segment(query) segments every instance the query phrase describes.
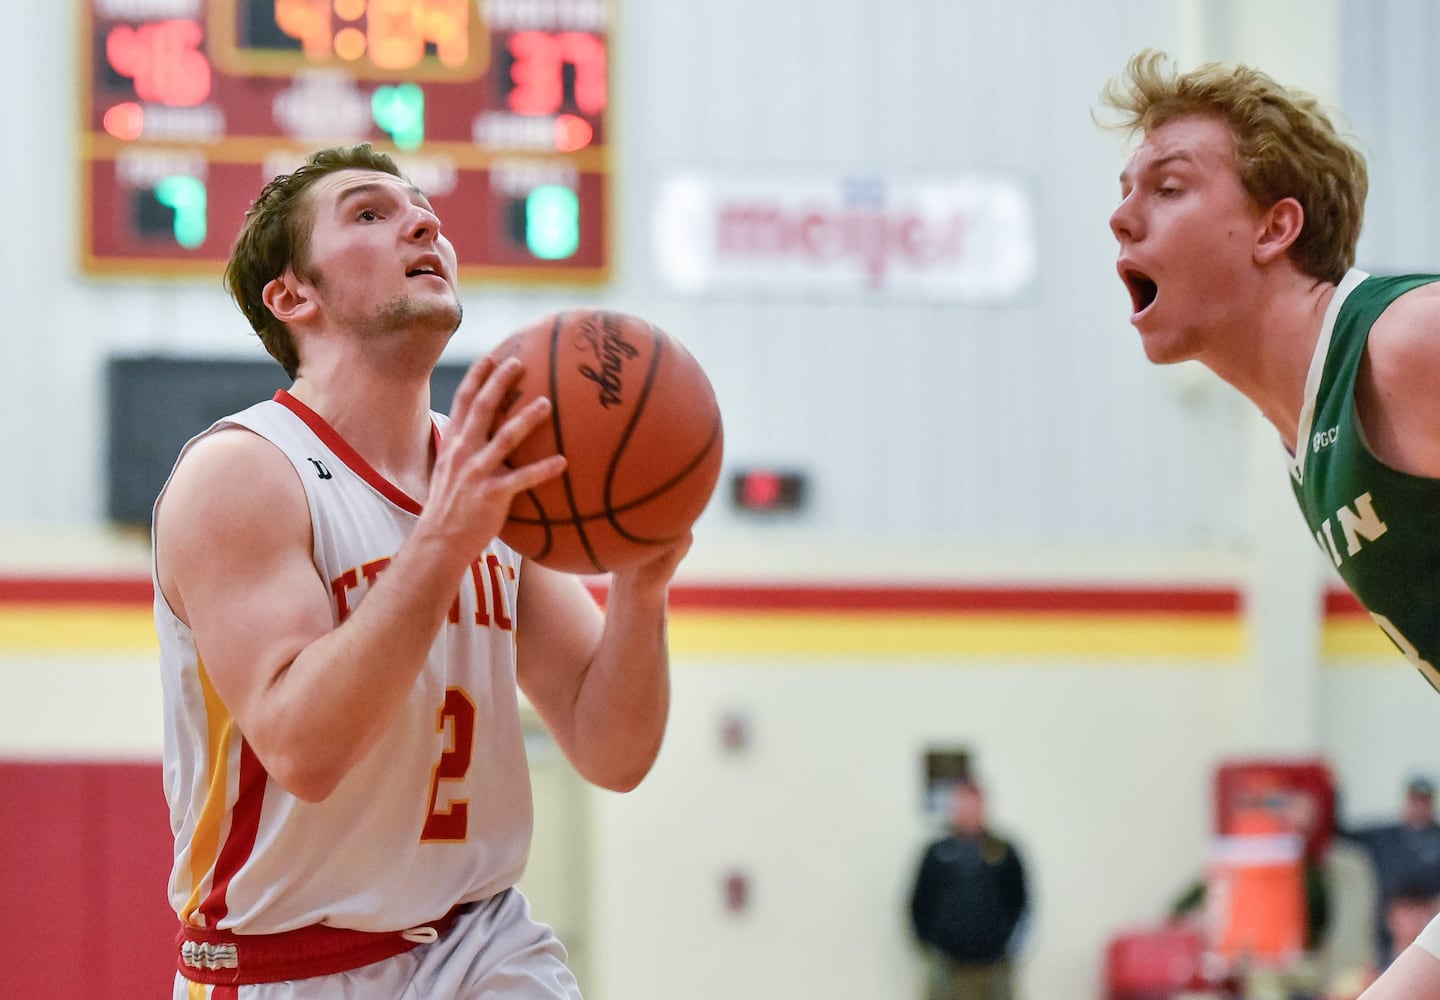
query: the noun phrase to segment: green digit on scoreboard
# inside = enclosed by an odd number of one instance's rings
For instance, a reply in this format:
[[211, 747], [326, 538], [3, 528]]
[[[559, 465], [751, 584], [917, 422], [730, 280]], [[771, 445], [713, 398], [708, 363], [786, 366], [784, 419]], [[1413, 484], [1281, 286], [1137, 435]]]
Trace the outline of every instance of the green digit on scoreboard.
[[527, 248], [537, 258], [551, 260], [565, 259], [575, 255], [579, 246], [579, 199], [575, 191], [560, 185], [542, 185], [531, 190], [526, 199], [526, 222], [525, 231]]
[[191, 176], [168, 176], [158, 182], [154, 190], [156, 200], [174, 210], [173, 230], [176, 241], [186, 249], [194, 249], [204, 244], [207, 234], [207, 193], [204, 181]]

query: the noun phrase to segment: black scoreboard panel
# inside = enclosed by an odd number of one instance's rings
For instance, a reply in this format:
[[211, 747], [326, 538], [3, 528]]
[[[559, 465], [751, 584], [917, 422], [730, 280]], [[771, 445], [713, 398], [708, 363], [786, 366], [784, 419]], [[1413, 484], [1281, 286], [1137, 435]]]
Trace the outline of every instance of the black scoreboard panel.
[[81, 267], [89, 274], [219, 274], [246, 209], [268, 179], [299, 164], [306, 153], [323, 146], [367, 141], [395, 156], [407, 176], [426, 192], [457, 250], [463, 279], [597, 284], [609, 275], [610, 215], [608, 58], [612, 12], [606, 0], [80, 0], [83, 12], [81, 159]]

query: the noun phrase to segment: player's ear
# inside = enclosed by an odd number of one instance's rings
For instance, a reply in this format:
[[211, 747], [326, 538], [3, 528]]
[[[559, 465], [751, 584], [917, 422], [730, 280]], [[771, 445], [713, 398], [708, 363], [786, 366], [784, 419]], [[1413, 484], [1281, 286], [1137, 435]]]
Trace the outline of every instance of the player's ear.
[[282, 322], [287, 324], [309, 319], [319, 307], [313, 295], [313, 286], [299, 278], [292, 268], [287, 268], [281, 275], [267, 283], [262, 291], [262, 300], [273, 315]]
[[1304, 210], [1296, 198], [1283, 198], [1270, 207], [1260, 218], [1261, 228], [1257, 236], [1254, 253], [1258, 263], [1267, 264], [1285, 255], [1301, 233], [1304, 223]]

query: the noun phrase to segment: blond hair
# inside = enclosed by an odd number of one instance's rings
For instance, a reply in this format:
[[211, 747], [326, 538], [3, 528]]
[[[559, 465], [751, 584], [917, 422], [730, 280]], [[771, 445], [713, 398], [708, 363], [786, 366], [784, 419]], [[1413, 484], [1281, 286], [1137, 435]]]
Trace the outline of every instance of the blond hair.
[[1354, 263], [1369, 184], [1365, 160], [1355, 147], [1342, 138], [1315, 97], [1303, 91], [1285, 87], [1252, 67], [1211, 62], [1181, 75], [1162, 52], [1146, 49], [1132, 56], [1123, 75], [1109, 81], [1100, 94], [1103, 102], [1119, 114], [1119, 119], [1105, 126], [1132, 134], [1145, 134], [1173, 120], [1194, 115], [1210, 116], [1225, 123], [1234, 137], [1236, 166], [1242, 185], [1255, 202], [1265, 208], [1292, 197], [1303, 207], [1303, 229], [1288, 253], [1302, 273], [1337, 284]]

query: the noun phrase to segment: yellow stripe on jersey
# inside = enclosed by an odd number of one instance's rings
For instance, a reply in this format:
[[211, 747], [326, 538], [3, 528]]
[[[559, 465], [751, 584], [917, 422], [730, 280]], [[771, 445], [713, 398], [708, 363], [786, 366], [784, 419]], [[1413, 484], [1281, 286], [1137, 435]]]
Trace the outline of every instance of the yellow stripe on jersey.
[[209, 736], [207, 755], [208, 793], [190, 843], [190, 867], [191, 895], [180, 914], [181, 920], [189, 923], [200, 904], [206, 876], [215, 867], [220, 847], [221, 829], [228, 810], [230, 749], [235, 729], [233, 718], [215, 691], [202, 660], [198, 664], [198, 675], [204, 700]]

